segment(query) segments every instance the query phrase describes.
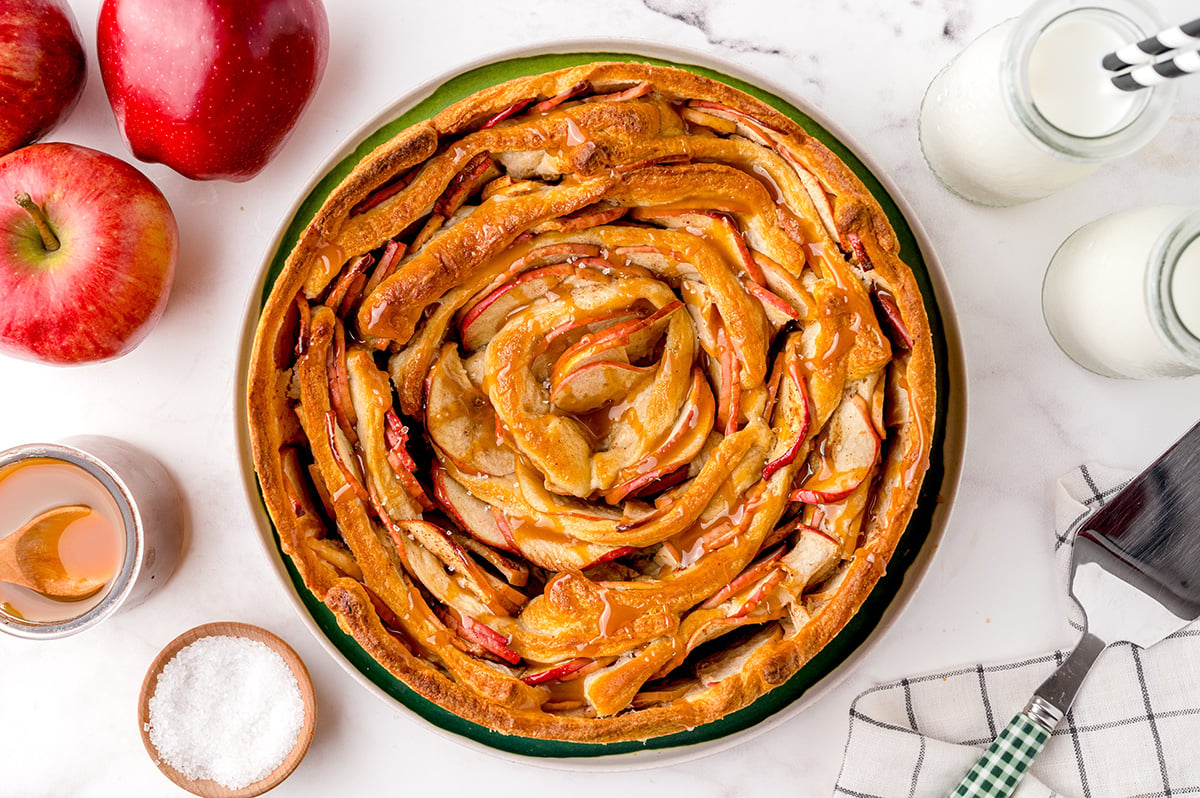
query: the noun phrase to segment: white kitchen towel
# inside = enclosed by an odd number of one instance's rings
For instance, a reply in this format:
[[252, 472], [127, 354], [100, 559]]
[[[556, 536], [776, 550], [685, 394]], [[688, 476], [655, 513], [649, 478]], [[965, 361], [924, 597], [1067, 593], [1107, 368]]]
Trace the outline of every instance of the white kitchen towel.
[[[1112, 646], [1100, 656], [1077, 700], [1014, 795], [1020, 798], [1167, 798], [1173, 796], [1200, 796], [1200, 623], [1194, 623], [1148, 650], [1124, 643]], [[972, 665], [880, 685], [861, 694], [851, 706], [849, 733], [842, 766], [834, 792], [835, 798], [944, 798], [1014, 714], [1022, 710], [1034, 691], [1069, 652], [1065, 650], [1016, 662]], [[1064, 591], [1068, 583], [1071, 543], [1083, 520], [1123, 486], [1131, 474], [1088, 464], [1057, 482], [1055, 551]], [[1082, 614], [1072, 605], [1071, 626], [1082, 634]]]

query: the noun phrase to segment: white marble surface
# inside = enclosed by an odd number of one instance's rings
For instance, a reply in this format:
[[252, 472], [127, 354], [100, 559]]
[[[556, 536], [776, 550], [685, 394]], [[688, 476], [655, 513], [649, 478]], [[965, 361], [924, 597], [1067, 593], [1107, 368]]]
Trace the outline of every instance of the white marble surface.
[[[1159, 201], [1200, 204], [1200, 77], [1185, 79], [1179, 112], [1150, 147], [1054, 197], [1008, 211], [974, 207], [948, 194], [925, 168], [918, 147], [914, 124], [923, 89], [938, 69], [972, 38], [1016, 10], [1005, 0], [913, 0], [878, 4], [845, 0], [558, 0], [401, 2], [328, 0], [333, 48], [324, 81], [288, 146], [262, 174], [245, 184], [189, 182], [160, 165], [142, 166], [165, 192], [180, 219], [182, 251], [174, 293], [160, 326], [137, 351], [113, 363], [62, 370], [10, 360], [0, 361], [0, 447], [91, 432], [125, 438], [164, 461], [182, 488], [188, 517], [186, 549], [176, 574], [147, 602], [78, 637], [46, 643], [0, 638], [0, 795], [28, 798], [184, 794], [160, 775], [140, 746], [134, 704], [144, 671], [159, 648], [183, 630], [211, 620], [239, 620], [266, 626], [292, 643], [311, 669], [319, 695], [319, 724], [311, 752], [277, 796], [388, 794], [638, 796], [829, 795], [840, 764], [850, 702], [858, 692], [878, 682], [944, 666], [1046, 651], [1059, 643], [1050, 620], [1060, 607], [1050, 558], [1051, 482], [1085, 458], [1133, 468], [1151, 459], [1200, 415], [1200, 377], [1172, 382], [1117, 382], [1085, 373], [1059, 353], [1042, 324], [1038, 296], [1043, 268], [1057, 244], [1080, 224], [1119, 208]], [[847, 679], [799, 715], [744, 745], [697, 761], [638, 772], [571, 775], [476, 753], [431, 733], [351, 679], [311, 636], [274, 577], [243, 494], [235, 440], [234, 390], [243, 310], [272, 235], [313, 171], [348, 134], [397, 96], [484, 54], [582, 36], [638, 37], [728, 58], [813, 102], [844, 127], [898, 184], [932, 237], [957, 307], [969, 377], [968, 434], [962, 480], [948, 529], [921, 587], [901, 617]], [[82, 104], [53, 136], [130, 158], [114, 126], [95, 65], [94, 29], [100, 0], [70, 0], [84, 31], [92, 69]], [[1191, 17], [1186, 0], [1160, 0], [1160, 11], [1172, 23]]]

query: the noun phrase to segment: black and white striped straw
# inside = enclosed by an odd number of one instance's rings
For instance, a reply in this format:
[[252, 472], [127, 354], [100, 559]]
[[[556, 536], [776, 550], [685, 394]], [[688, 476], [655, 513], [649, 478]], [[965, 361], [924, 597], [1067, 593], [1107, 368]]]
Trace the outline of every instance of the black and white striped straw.
[[1134, 68], [1110, 78], [1113, 85], [1124, 91], [1134, 91], [1159, 84], [1166, 80], [1191, 73], [1200, 72], [1200, 50], [1192, 50], [1159, 61]]
[[1200, 47], [1200, 17], [1189, 22], [1164, 30], [1156, 35], [1133, 44], [1128, 45], [1104, 56], [1101, 65], [1106, 69], [1114, 72], [1151, 62], [1158, 56], [1171, 51], [1184, 48], [1196, 49]]

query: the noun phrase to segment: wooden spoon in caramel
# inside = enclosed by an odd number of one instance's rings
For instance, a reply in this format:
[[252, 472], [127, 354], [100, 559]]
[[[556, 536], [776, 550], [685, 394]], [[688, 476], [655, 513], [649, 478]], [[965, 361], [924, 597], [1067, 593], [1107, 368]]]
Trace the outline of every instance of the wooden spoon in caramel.
[[0, 581], [23, 586], [54, 599], [70, 601], [83, 599], [93, 594], [105, 584], [104, 580], [74, 576], [67, 571], [59, 555], [59, 539], [69, 525], [91, 513], [91, 508], [85, 505], [65, 505], [48, 510], [31, 519], [16, 531], [0, 540]]

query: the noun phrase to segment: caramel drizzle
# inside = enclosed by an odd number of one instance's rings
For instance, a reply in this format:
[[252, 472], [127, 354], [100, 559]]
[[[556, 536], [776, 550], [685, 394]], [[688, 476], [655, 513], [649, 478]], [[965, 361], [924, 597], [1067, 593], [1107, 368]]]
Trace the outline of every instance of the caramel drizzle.
[[[771, 622], [804, 596], [786, 580], [797, 511], [787, 500], [791, 488], [835, 475], [819, 397], [855, 390], [846, 380], [846, 361], [859, 348], [913, 347], [901, 310], [881, 281], [864, 280], [836, 255], [829, 198], [783, 134], [734, 109], [707, 102], [670, 103], [645, 83], [603, 95], [581, 82], [544, 99], [530, 98], [505, 106], [426, 163], [387, 181], [352, 208], [351, 218], [375, 221], [432, 194], [427, 217], [409, 218], [378, 250], [350, 258], [338, 242], [321, 243], [309, 289], [331, 284], [323, 301], [338, 315], [327, 362], [330, 409], [324, 414], [325, 434], [345, 486], [380, 519], [400, 551], [402, 532], [341, 452], [359, 445], [345, 374], [348, 329], [395, 355], [393, 374], [414, 374], [427, 402], [437, 350], [476, 324], [490, 324], [486, 350], [503, 330], [525, 323], [541, 346], [525, 346], [526, 359], [485, 373], [473, 401], [493, 401], [521, 390], [521, 405], [543, 423], [581, 434], [587, 458], [604, 454], [627, 429], [654, 443], [627, 463], [618, 483], [590, 480], [578, 490], [557, 486], [559, 511], [540, 515], [515, 479], [472, 469], [439, 441], [451, 416], [417, 414], [444, 474], [447, 470], [490, 509], [471, 523], [489, 524], [529, 566], [493, 551], [460, 515], [455, 522], [474, 545], [463, 548], [446, 532], [445, 543], [464, 571], [481, 585], [499, 577], [481, 570], [516, 561], [499, 579], [541, 571], [547, 592], [479, 619], [450, 607], [444, 617], [451, 631], [504, 662], [532, 667], [526, 685], [558, 684], [544, 698], [547, 712], [596, 702], [577, 685], [582, 671], [608, 674], [637, 661], [681, 664], [690, 648], [737, 624]], [[518, 228], [486, 231], [487, 244], [456, 286], [432, 290], [426, 325], [407, 341], [384, 323], [397, 287], [422, 278], [421, 265], [406, 271], [400, 262], [418, 263], [453, 232], [444, 227], [464, 206], [515, 203], [555, 189], [504, 174], [506, 153], [541, 149], [559, 166], [615, 155], [596, 120], [624, 112], [646, 119], [652, 109], [661, 128], [636, 142], [597, 184], [601, 199], [522, 218]], [[711, 409], [692, 397], [650, 435], [645, 397], [670, 372], [718, 397]], [[502, 455], [532, 469], [526, 421], [496, 412], [492, 429], [470, 445], [477, 456]], [[549, 586], [563, 575], [545, 574], [546, 548], [568, 553], [587, 602], [548, 602]], [[642, 281], [663, 285], [675, 299], [650, 313], [636, 294], [597, 314], [594, 295]], [[820, 348], [783, 365], [783, 347], [769, 358], [760, 340], [824, 327]], [[789, 378], [788, 402], [804, 401], [805, 420], [796, 441], [769, 432]], [[734, 188], [663, 204], [698, 169]], [[700, 348], [675, 368], [670, 317], [683, 318]], [[310, 293], [298, 295], [297, 357], [307, 353], [311, 318]], [[558, 387], [570, 381], [578, 413], [553, 409], [565, 394], [528, 382], [539, 372]], [[402, 441], [389, 452], [388, 462], [415, 481], [420, 467]], [[601, 499], [626, 506], [624, 521], [589, 515], [579, 508]], [[584, 572], [622, 562], [629, 579], [592, 583]], [[875, 269], [859, 235], [845, 237], [862, 275]], [[627, 396], [608, 395], [613, 377], [588, 380], [603, 370], [630, 382]], [[390, 408], [385, 415], [393, 441], [403, 424]], [[622, 653], [664, 651], [614, 663], [616, 641]], [[586, 175], [567, 173], [560, 181], [565, 191]], [[813, 282], [824, 285], [821, 303], [808, 293]], [[781, 331], [768, 318], [783, 318], [796, 328]], [[469, 236], [474, 213], [456, 223]], [[655, 593], [646, 586], [654, 577], [667, 586]], [[390, 610], [390, 623], [405, 624], [404, 614]], [[796, 298], [791, 302], [772, 289], [776, 283]], [[653, 566], [656, 551], [674, 565]], [[789, 458], [788, 446], [807, 453]]]

